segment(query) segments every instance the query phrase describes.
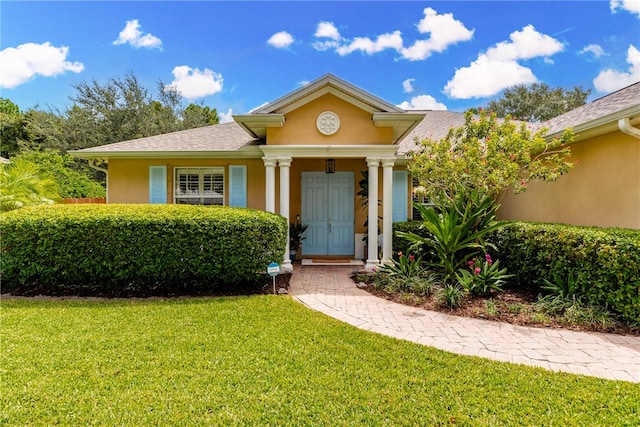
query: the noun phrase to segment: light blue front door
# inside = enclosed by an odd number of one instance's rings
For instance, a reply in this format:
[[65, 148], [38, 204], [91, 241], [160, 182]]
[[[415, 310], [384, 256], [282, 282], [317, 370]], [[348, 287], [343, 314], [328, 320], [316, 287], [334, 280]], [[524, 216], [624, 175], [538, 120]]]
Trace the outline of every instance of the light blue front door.
[[301, 209], [302, 223], [308, 225], [306, 236], [302, 246], [302, 255], [354, 255], [354, 172], [337, 172], [329, 175], [323, 172], [302, 172], [302, 180]]

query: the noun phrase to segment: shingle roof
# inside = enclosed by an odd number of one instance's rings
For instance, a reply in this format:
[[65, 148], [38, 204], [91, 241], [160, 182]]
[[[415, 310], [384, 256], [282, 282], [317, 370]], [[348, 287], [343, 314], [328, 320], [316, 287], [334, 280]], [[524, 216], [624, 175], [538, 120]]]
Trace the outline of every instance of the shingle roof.
[[409, 151], [417, 148], [417, 143], [424, 139], [429, 139], [438, 140], [445, 137], [450, 129], [463, 125], [465, 121], [464, 114], [462, 113], [443, 110], [435, 110], [433, 111], [411, 111], [414, 112], [421, 112], [425, 114], [424, 119], [406, 136], [399, 142], [398, 154], [404, 154]]
[[568, 128], [572, 128], [607, 116], [640, 105], [640, 82], [633, 84], [568, 112], [540, 124], [539, 126], [548, 128], [548, 135], [552, 135]]
[[258, 145], [259, 140], [253, 138], [235, 122], [230, 122], [223, 124], [208, 126], [126, 141], [100, 146], [75, 151], [74, 153], [98, 153], [139, 152], [184, 151], [236, 151], [244, 147]]
[[[260, 140], [252, 137], [236, 121], [223, 124], [203, 127], [116, 143], [79, 150], [72, 152], [80, 157], [89, 157], [93, 154], [105, 156], [112, 154], [138, 153], [142, 155], [146, 153], [177, 152], [183, 153], [214, 152], [233, 152], [241, 149], [259, 145]], [[548, 136], [570, 127], [574, 128], [629, 110], [640, 110], [640, 82], [638, 82], [550, 120], [531, 127], [545, 127], [549, 129]], [[399, 143], [398, 154], [402, 155], [411, 150], [417, 148], [417, 142], [427, 138], [437, 140], [446, 136], [450, 128], [464, 125], [464, 113], [441, 110], [433, 111], [411, 111], [411, 113], [425, 113], [424, 119], [407, 135]]]

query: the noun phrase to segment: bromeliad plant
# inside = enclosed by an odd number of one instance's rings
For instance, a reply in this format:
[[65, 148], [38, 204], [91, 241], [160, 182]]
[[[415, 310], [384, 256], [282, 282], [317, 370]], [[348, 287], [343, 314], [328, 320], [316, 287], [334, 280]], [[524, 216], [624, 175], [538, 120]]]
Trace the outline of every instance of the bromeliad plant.
[[484, 237], [489, 233], [499, 228], [503, 225], [496, 221], [496, 212], [499, 206], [488, 196], [484, 196], [476, 192], [471, 192], [469, 197], [460, 198], [454, 203], [438, 203], [438, 211], [432, 207], [428, 208], [422, 205], [414, 204], [421, 214], [423, 223], [422, 227], [428, 231], [428, 235], [424, 237], [410, 232], [398, 232], [398, 236], [408, 239], [411, 243], [411, 248], [417, 252], [428, 250], [434, 252], [438, 261], [432, 264], [434, 268], [441, 270], [443, 281], [451, 283], [457, 283], [456, 272], [461, 268], [472, 258], [486, 251], [486, 246], [493, 246], [485, 241]]
[[379, 272], [386, 276], [386, 280], [383, 287], [388, 293], [409, 292], [419, 295], [427, 295], [431, 293], [438, 281], [435, 275], [425, 268], [421, 258], [412, 255], [406, 256], [401, 252], [398, 252], [398, 259], [393, 259], [391, 263], [380, 267]]
[[467, 262], [468, 268], [458, 270], [457, 277], [458, 283], [471, 294], [478, 295], [487, 295], [491, 290], [499, 292], [503, 291], [502, 287], [506, 282], [506, 280], [514, 275], [507, 274], [507, 268], [500, 269], [499, 264], [499, 260], [493, 261], [490, 254], [485, 254], [485, 258], [483, 259], [477, 257]]
[[426, 269], [423, 267], [421, 257], [416, 258], [412, 255], [404, 256], [402, 252], [398, 252], [398, 259], [393, 259], [390, 264], [382, 265], [379, 269], [380, 272], [386, 273], [390, 276], [394, 277], [409, 278], [418, 277], [425, 273]]

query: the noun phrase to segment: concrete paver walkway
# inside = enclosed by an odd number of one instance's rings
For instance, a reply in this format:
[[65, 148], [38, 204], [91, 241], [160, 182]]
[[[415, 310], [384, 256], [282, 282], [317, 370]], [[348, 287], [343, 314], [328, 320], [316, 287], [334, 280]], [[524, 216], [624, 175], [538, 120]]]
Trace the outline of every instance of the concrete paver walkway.
[[402, 339], [456, 353], [545, 368], [551, 370], [640, 383], [640, 337], [609, 334], [576, 332], [567, 330], [523, 327], [497, 322], [453, 316], [403, 305], [380, 298], [358, 288], [349, 276], [353, 266], [296, 266], [290, 282], [292, 296], [311, 308], [362, 329]]

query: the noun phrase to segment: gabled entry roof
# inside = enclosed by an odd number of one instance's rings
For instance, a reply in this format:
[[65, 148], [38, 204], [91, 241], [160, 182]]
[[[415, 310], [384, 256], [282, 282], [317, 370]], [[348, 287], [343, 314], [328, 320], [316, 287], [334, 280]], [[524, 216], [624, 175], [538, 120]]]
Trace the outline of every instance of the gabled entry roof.
[[328, 93], [332, 94], [343, 100], [371, 113], [381, 112], [404, 113], [405, 111], [329, 73], [272, 102], [253, 111], [254, 114], [285, 114], [302, 106]]
[[424, 113], [409, 113], [331, 74], [325, 75], [276, 100], [245, 115], [233, 115], [235, 121], [254, 137], [261, 139], [265, 137], [267, 128], [284, 126], [286, 114], [299, 108], [327, 94], [333, 95], [350, 104], [371, 114], [375, 127], [392, 127], [394, 142], [398, 141], [415, 127], [424, 117]]

